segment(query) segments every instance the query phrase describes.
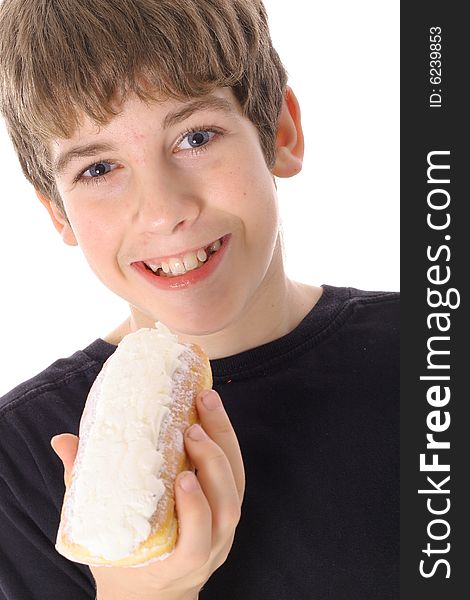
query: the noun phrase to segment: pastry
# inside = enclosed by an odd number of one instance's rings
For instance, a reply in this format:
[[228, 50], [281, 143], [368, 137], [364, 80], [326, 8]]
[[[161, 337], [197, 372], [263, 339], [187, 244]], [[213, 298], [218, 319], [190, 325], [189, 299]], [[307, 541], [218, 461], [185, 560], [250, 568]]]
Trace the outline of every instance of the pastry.
[[209, 361], [202, 349], [195, 345], [179, 343], [177, 338], [163, 323], [157, 323], [155, 329], [141, 329], [124, 337], [111, 357], [105, 362], [88, 395], [79, 428], [79, 447], [63, 503], [56, 545], [57, 551], [71, 560], [89, 565], [136, 566], [167, 557], [174, 548], [178, 533], [174, 496], [174, 482], [178, 473], [192, 468], [184, 450], [183, 432], [198, 419], [194, 400], [201, 390], [213, 386]]

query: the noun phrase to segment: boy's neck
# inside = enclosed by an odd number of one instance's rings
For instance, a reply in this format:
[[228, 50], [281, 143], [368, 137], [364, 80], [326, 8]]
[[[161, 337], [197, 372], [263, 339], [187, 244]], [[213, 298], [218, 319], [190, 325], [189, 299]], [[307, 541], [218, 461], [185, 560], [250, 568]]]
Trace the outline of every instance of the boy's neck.
[[[234, 355], [277, 339], [291, 332], [303, 319], [317, 303], [323, 292], [322, 288], [293, 281], [284, 276], [282, 281], [272, 282], [278, 292], [272, 296], [273, 300], [267, 304], [263, 298], [258, 302], [253, 302], [243, 315], [242, 319], [232, 324], [222, 331], [200, 336], [190, 336], [183, 334], [178, 334], [181, 341], [197, 343], [202, 346], [210, 359], [216, 359]], [[117, 345], [124, 335], [137, 330], [139, 327], [131, 311], [131, 316], [117, 328], [104, 338], [107, 342]]]

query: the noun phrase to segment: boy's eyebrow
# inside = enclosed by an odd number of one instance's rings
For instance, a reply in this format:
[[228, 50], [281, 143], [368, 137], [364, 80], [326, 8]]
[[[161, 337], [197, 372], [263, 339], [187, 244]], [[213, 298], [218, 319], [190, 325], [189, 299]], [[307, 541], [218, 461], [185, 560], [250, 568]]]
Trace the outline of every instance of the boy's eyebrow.
[[[234, 114], [236, 111], [232, 104], [226, 99], [214, 96], [210, 96], [203, 98], [194, 100], [186, 104], [181, 108], [166, 115], [163, 121], [163, 128], [166, 129], [183, 121], [196, 112], [207, 110], [214, 110], [228, 114]], [[53, 163], [52, 168], [54, 175], [61, 175], [71, 161], [79, 158], [90, 157], [105, 152], [115, 151], [115, 147], [106, 143], [92, 143], [90, 144], [75, 146], [61, 154], [57, 158]]]
[[59, 155], [52, 165], [52, 170], [55, 175], [59, 175], [63, 173], [69, 163], [74, 159], [95, 156], [103, 152], [115, 151], [115, 147], [106, 143], [90, 143], [92, 144], [81, 145], [72, 147], [71, 149]]
[[194, 113], [199, 111], [208, 110], [214, 110], [228, 114], [232, 114], [235, 113], [235, 109], [231, 103], [226, 99], [214, 96], [210, 96], [203, 98], [191, 101], [178, 110], [167, 114], [163, 122], [163, 128], [166, 129], [183, 121]]

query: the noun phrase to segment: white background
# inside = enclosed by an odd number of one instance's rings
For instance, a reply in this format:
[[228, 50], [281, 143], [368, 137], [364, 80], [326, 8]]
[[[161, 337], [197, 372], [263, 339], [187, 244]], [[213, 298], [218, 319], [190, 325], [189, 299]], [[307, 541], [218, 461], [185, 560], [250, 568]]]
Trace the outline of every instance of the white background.
[[[301, 104], [306, 146], [304, 170], [293, 179], [277, 180], [286, 251], [286, 267], [290, 278], [312, 284], [346, 285], [371, 290], [399, 290], [399, 0], [338, 0], [334, 2], [299, 0], [266, 0], [274, 43], [289, 73], [289, 82]], [[0, 299], [2, 322], [0, 395], [60, 357], [68, 355], [114, 328], [126, 315], [126, 304], [110, 292], [94, 277], [78, 249], [65, 246], [53, 228], [46, 213], [23, 177], [2, 123], [0, 133], [1, 220], [0, 245], [2, 285]]]

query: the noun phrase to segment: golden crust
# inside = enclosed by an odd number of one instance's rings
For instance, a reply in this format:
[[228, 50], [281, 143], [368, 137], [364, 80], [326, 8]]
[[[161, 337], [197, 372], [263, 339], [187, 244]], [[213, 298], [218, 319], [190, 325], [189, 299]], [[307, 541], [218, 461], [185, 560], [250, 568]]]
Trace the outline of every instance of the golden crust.
[[[178, 527], [174, 496], [174, 482], [177, 475], [184, 470], [191, 470], [192, 467], [184, 450], [183, 433], [191, 425], [198, 421], [195, 400], [200, 390], [212, 388], [212, 377], [209, 359], [199, 346], [192, 344], [186, 344], [187, 349], [184, 353], [185, 365], [184, 372], [177, 370], [175, 374], [170, 412], [165, 428], [161, 431], [159, 444], [163, 448], [164, 466], [159, 475], [164, 483], [165, 491], [151, 519], [151, 534], [128, 556], [122, 559], [112, 561], [92, 554], [84, 546], [73, 543], [66, 532], [66, 506], [72, 500], [69, 487], [65, 493], [56, 545], [57, 551], [71, 560], [92, 566], [104, 565], [113, 566], [141, 566], [155, 559], [161, 559], [173, 551], [178, 535]], [[82, 421], [88, 412], [85, 406]]]

